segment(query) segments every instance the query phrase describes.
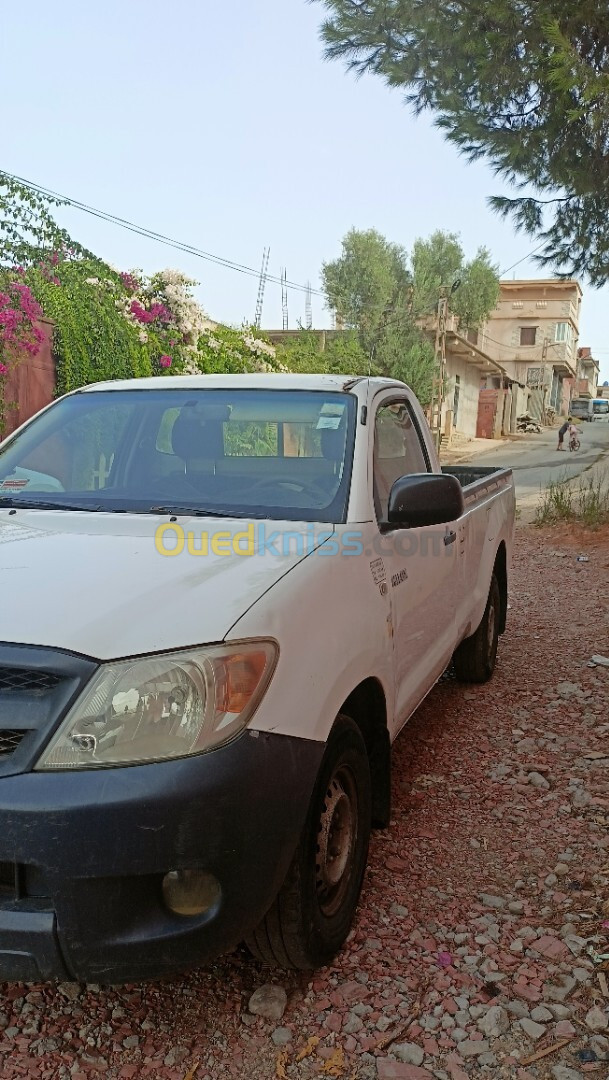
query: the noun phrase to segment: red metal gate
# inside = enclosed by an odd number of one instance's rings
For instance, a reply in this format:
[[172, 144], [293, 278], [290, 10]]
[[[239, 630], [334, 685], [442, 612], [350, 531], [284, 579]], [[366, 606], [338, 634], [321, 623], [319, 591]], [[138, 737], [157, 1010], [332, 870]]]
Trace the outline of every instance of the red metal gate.
[[477, 422], [476, 437], [491, 439], [495, 437], [499, 391], [492, 389], [480, 390]]
[[37, 412], [53, 400], [55, 389], [56, 376], [54, 359], [52, 353], [52, 335], [53, 323], [47, 320], [41, 320], [37, 325], [44, 337], [37, 355], [33, 357], [28, 355], [10, 365], [5, 381], [4, 393], [5, 403], [4, 429], [0, 434], [0, 438], [4, 438]]

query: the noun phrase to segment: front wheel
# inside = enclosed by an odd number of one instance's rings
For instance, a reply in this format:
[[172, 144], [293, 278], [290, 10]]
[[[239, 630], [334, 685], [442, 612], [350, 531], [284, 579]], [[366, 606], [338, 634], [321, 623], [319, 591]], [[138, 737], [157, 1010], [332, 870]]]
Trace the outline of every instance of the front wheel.
[[501, 611], [501, 597], [499, 585], [495, 575], [493, 573], [486, 607], [482, 620], [475, 633], [460, 644], [454, 653], [453, 662], [457, 678], [464, 682], [483, 683], [490, 679], [495, 669]]
[[359, 727], [348, 717], [341, 714], [337, 719], [327, 745], [299, 845], [284, 883], [270, 910], [256, 930], [245, 941], [255, 957], [268, 965], [307, 970], [327, 965], [340, 949], [349, 933], [357, 906], [366, 865], [371, 824], [371, 779], [367, 752]]

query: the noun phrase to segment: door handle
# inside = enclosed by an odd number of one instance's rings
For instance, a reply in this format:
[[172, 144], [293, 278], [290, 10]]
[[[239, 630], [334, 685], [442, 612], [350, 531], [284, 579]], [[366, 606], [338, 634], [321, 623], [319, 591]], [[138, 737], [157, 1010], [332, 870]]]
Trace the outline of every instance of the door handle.
[[457, 539], [457, 535], [455, 531], [450, 531], [445, 534], [444, 539], [444, 546], [448, 546], [454, 543]]

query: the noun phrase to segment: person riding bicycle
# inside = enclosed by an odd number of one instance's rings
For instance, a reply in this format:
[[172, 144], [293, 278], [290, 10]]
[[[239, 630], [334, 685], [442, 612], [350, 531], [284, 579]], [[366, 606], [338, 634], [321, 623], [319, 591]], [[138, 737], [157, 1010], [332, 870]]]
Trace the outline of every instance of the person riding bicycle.
[[579, 430], [572, 421], [568, 428], [569, 446], [570, 450], [575, 450], [579, 449], [580, 444], [579, 439]]

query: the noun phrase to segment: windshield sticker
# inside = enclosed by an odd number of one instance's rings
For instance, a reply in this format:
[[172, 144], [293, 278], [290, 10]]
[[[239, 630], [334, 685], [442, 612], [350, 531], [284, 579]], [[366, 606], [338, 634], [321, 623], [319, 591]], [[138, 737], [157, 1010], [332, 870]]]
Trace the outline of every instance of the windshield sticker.
[[17, 490], [26, 487], [30, 482], [29, 478], [8, 478], [0, 483], [0, 490]]
[[338, 403], [326, 402], [321, 406], [320, 413], [323, 416], [335, 416], [342, 417], [346, 407], [344, 404]]
[[338, 416], [320, 416], [320, 417], [316, 426], [318, 430], [323, 429], [337, 430], [339, 426], [342, 418]]

